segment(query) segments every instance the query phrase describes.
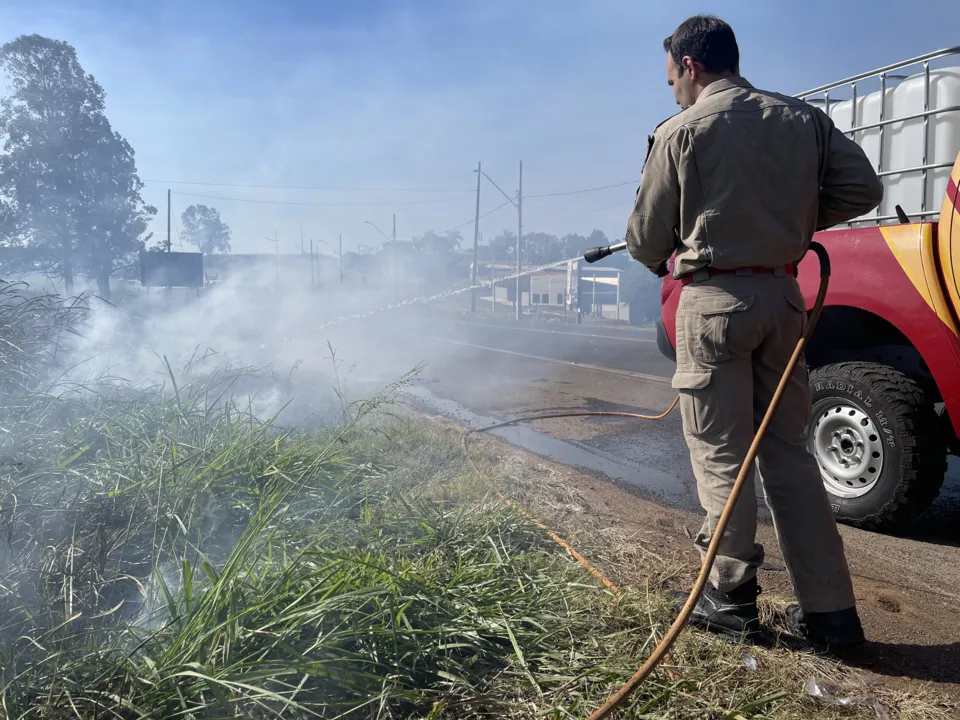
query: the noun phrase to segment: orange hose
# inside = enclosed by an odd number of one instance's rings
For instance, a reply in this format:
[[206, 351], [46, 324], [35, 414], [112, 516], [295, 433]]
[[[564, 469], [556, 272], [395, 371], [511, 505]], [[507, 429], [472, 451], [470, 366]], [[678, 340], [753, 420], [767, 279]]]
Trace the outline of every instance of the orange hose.
[[571, 411], [520, 417], [512, 420], [506, 421], [473, 431], [474, 432], [483, 432], [521, 422], [568, 417], [593, 416], [609, 416], [626, 417], [650, 420], [659, 420], [665, 418], [674, 408], [679, 400], [679, 393], [667, 409], [659, 415], [648, 415], [619, 411]]
[[[543, 524], [534, 518], [522, 508], [518, 506], [513, 506], [534, 525], [544, 530], [551, 539], [570, 553], [578, 563], [592, 574], [606, 587], [617, 596], [620, 596], [621, 592], [619, 588], [611, 581], [597, 568], [587, 560], [574, 548]], [[514, 505], [507, 499], [503, 499], [507, 505]]]

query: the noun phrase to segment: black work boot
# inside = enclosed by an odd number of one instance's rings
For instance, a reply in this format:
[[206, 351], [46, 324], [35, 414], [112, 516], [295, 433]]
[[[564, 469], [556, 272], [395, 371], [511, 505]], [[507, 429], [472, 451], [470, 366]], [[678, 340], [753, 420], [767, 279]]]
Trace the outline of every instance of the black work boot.
[[[690, 623], [709, 631], [722, 634], [735, 639], [756, 637], [760, 630], [757, 603], [757, 597], [761, 591], [755, 577], [725, 594], [707, 583], [690, 616]], [[678, 611], [686, 601], [688, 594], [682, 591], [672, 591], [669, 596], [676, 601]]]
[[862, 644], [865, 640], [864, 634], [857, 610], [853, 607], [839, 611], [816, 613], [805, 613], [798, 604], [789, 604], [786, 609], [788, 626], [792, 632], [813, 644], [828, 646], [850, 647]]

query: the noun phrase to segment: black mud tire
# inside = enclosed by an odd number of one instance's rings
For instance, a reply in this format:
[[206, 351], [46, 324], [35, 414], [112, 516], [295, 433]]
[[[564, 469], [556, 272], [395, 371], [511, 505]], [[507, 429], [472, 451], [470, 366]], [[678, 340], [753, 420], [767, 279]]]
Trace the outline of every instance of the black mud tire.
[[840, 497], [824, 482], [838, 522], [873, 531], [891, 530], [917, 517], [933, 503], [941, 489], [947, 466], [947, 449], [933, 404], [927, 400], [919, 385], [902, 373], [883, 365], [866, 362], [843, 362], [822, 367], [812, 371], [809, 379], [812, 395], [813, 415], [809, 429], [812, 434], [818, 421], [837, 401], [865, 413], [879, 430], [883, 448], [882, 465], [871, 489], [859, 497]]

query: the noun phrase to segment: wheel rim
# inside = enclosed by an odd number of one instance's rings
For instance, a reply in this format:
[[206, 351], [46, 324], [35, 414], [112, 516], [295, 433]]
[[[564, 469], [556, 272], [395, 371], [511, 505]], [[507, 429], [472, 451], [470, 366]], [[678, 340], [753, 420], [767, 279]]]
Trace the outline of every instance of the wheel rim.
[[819, 405], [810, 434], [810, 448], [817, 460], [823, 481], [830, 493], [838, 497], [849, 498], [861, 497], [873, 489], [883, 468], [884, 450], [880, 432], [871, 418], [859, 408], [839, 399], [831, 399]]

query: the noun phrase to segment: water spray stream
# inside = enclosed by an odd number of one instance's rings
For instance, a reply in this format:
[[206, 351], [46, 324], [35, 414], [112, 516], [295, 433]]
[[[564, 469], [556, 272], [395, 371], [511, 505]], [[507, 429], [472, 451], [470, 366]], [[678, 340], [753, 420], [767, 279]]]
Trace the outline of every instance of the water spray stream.
[[498, 278], [493, 281], [484, 281], [466, 287], [448, 290], [429, 296], [425, 296], [401, 301], [363, 312], [339, 317], [317, 327], [316, 330], [321, 330], [334, 325], [353, 320], [359, 320], [381, 312], [409, 305], [422, 304], [450, 297], [473, 290], [491, 286], [497, 283], [503, 283], [530, 274], [578, 260], [579, 256], [531, 268], [515, 274]]

